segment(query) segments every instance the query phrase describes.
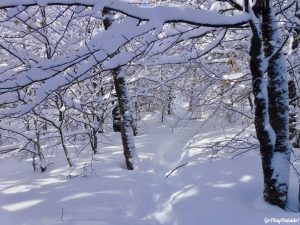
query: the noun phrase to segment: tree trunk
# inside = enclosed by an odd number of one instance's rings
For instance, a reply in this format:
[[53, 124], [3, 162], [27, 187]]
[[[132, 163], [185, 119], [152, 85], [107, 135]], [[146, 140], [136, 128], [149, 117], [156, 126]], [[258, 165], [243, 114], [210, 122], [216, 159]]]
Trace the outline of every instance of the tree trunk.
[[45, 158], [42, 152], [41, 147], [40, 138], [40, 134], [38, 130], [36, 133], [37, 140], [35, 144], [35, 146], [37, 150], [40, 163], [40, 166], [41, 172], [45, 172], [46, 170], [46, 163]]
[[265, 49], [264, 49], [266, 57], [270, 57], [269, 64], [267, 71], [268, 77], [268, 89], [269, 105], [270, 123], [275, 132], [276, 138], [272, 160], [273, 173], [272, 175], [271, 182], [275, 184], [275, 189], [272, 188], [265, 193], [265, 199], [272, 204], [277, 205], [282, 208], [285, 208], [287, 197], [289, 181], [289, 173], [290, 163], [289, 163], [291, 151], [289, 143], [289, 131], [288, 127], [289, 123], [289, 107], [287, 71], [284, 57], [281, 50], [281, 36], [275, 15], [272, 9], [272, 4], [270, 0], [265, 0], [263, 7], [263, 36]]
[[299, 131], [297, 128], [297, 118], [296, 111], [297, 105], [295, 100], [297, 97], [297, 91], [295, 83], [293, 80], [289, 80], [288, 84], [289, 94], [289, 109], [290, 107], [289, 114], [289, 129], [290, 137], [289, 137], [291, 145], [295, 148], [299, 148], [300, 147], [299, 138]]
[[36, 137], [36, 142], [34, 144], [34, 149], [37, 150], [37, 154], [33, 156], [33, 162], [34, 170], [36, 170], [36, 165], [35, 157], [38, 156], [39, 160], [39, 165], [42, 173], [46, 171], [46, 163], [45, 158], [42, 152], [41, 145], [40, 132], [37, 120], [34, 120], [34, 125]]
[[134, 112], [133, 119], [133, 123], [132, 127], [134, 136], [137, 136], [138, 134], [138, 120], [140, 120], [139, 109], [138, 103], [136, 102], [134, 102]]
[[[132, 124], [133, 124], [131, 111], [130, 106], [130, 100], [128, 94], [124, 71], [122, 71], [120, 67], [117, 67], [112, 70], [114, 85], [118, 101], [121, 117], [121, 133], [123, 148], [123, 152], [125, 159], [126, 166], [128, 170], [134, 170], [134, 163], [136, 155], [135, 150], [135, 145], [133, 137]], [[113, 16], [108, 8], [103, 8], [103, 14], [104, 18], [103, 22], [105, 30], [108, 30], [112, 24], [112, 18]]]
[[[250, 68], [252, 76], [252, 80], [255, 108], [255, 124], [257, 136], [260, 143], [260, 148], [264, 178], [264, 199], [270, 203], [285, 209], [287, 199], [288, 187], [290, 149], [289, 145], [288, 124], [288, 88], [287, 84], [285, 62], [280, 49], [280, 37], [275, 17], [272, 11], [272, 7], [269, 0], [257, 1], [253, 9], [254, 14], [250, 24], [253, 34], [251, 41], [250, 58]], [[269, 55], [269, 64], [267, 68], [267, 84], [264, 74], [266, 70], [266, 62], [263, 60]]]
[[173, 97], [172, 96], [172, 90], [173, 89], [169, 88], [167, 98], [167, 114], [170, 115], [171, 115], [172, 111], [172, 109], [171, 109]]
[[252, 85], [254, 98], [255, 110], [255, 121], [256, 134], [260, 144], [260, 150], [261, 154], [262, 164], [264, 179], [264, 193], [268, 193], [270, 189], [274, 189], [271, 184], [270, 179], [272, 176], [271, 160], [273, 152], [274, 144], [273, 137], [274, 139], [274, 132], [269, 122], [268, 100], [267, 93], [267, 88], [264, 75], [264, 71], [262, 67], [263, 62], [262, 61], [263, 56], [262, 41], [262, 36], [261, 31], [259, 26], [255, 24], [251, 21], [250, 23], [253, 35], [251, 41], [250, 58], [250, 68], [252, 76]]
[[97, 130], [93, 128], [90, 129], [92, 129], [91, 132], [90, 143], [92, 148], [93, 154], [97, 154], [98, 143]]
[[121, 68], [117, 68], [112, 71], [116, 93], [118, 99], [118, 103], [120, 111], [121, 116], [121, 120], [120, 124], [121, 128], [121, 134], [123, 146], [123, 150], [125, 158], [126, 165], [128, 170], [133, 170], [134, 168], [134, 164], [133, 160], [135, 156], [135, 146], [133, 138], [132, 122], [132, 116], [130, 108], [130, 102], [128, 96], [126, 84], [125, 79], [123, 73], [125, 73], [119, 69]]
[[62, 128], [63, 127], [59, 127], [58, 129], [60, 136], [61, 142], [62, 148], [63, 146], [63, 151], [64, 151], [67, 162], [70, 167], [74, 166], [73, 165], [70, 157], [68, 151], [67, 146], [65, 142], [65, 139], [64, 134]]

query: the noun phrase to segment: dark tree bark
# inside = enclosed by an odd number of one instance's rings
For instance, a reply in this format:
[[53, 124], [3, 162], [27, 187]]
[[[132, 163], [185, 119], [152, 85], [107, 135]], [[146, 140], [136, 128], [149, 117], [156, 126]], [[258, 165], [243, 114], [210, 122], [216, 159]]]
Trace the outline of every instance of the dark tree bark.
[[113, 125], [113, 131], [116, 132], [121, 132], [121, 124], [120, 126], [121, 120], [121, 116], [120, 114], [119, 105], [116, 105], [112, 111]]
[[139, 110], [138, 103], [136, 102], [134, 102], [134, 109], [133, 122], [132, 127], [133, 131], [133, 135], [136, 136], [138, 135], [138, 121], [140, 116], [139, 114]]
[[167, 111], [168, 115], [171, 115], [172, 111], [172, 102], [173, 98], [172, 94], [172, 90], [173, 89], [169, 88], [167, 98]]
[[[273, 147], [272, 134], [273, 130], [270, 125], [269, 121], [268, 100], [266, 95], [267, 93], [267, 88], [265, 79], [264, 75], [264, 71], [262, 67], [263, 51], [263, 43], [262, 39], [261, 26], [250, 20], [250, 24], [252, 31], [253, 35], [251, 40], [250, 59], [250, 68], [252, 76], [252, 85], [254, 98], [255, 110], [255, 125], [257, 137], [259, 141], [264, 179], [264, 193], [269, 193], [269, 190], [274, 189], [273, 185], [271, 183], [270, 179], [272, 176], [271, 160], [273, 151]], [[262, 13], [258, 10], [261, 6], [256, 5], [256, 17], [260, 18]]]
[[[122, 141], [123, 147], [123, 151], [125, 159], [126, 166], [128, 170], [133, 170], [134, 168], [135, 148], [135, 144], [133, 139], [132, 120], [132, 116], [130, 106], [130, 100], [128, 94], [124, 71], [122, 71], [120, 67], [117, 67], [112, 70], [113, 79], [119, 107], [121, 118], [120, 124]], [[109, 9], [105, 8], [104, 7], [103, 12], [104, 19], [103, 22], [105, 30], [109, 29], [112, 24], [112, 15]]]
[[[281, 40], [276, 18], [272, 9], [272, 4], [271, 0], [265, 0], [263, 6], [262, 15], [263, 13], [263, 34], [265, 50], [264, 48], [265, 57], [269, 57], [269, 65], [267, 70], [268, 80], [268, 89], [269, 105], [270, 123], [275, 132], [276, 138], [272, 160], [273, 174], [270, 182], [275, 184], [275, 189], [271, 188], [268, 192], [265, 193], [265, 200], [282, 208], [285, 208], [287, 199], [288, 189], [289, 163], [291, 150], [289, 143], [289, 118], [288, 114], [289, 110], [288, 91], [287, 71], [286, 69], [285, 60], [281, 50]], [[284, 169], [288, 171], [280, 171]]]
[[120, 70], [120, 68], [117, 68], [112, 71], [115, 88], [118, 100], [118, 102], [121, 118], [120, 124], [122, 141], [123, 145], [123, 149], [125, 158], [126, 165], [128, 170], [132, 170], [135, 168], [134, 167], [132, 160], [133, 156], [134, 158], [135, 147], [133, 139], [132, 120], [130, 105], [125, 79]]
[[289, 127], [290, 139], [289, 137], [292, 146], [295, 148], [299, 148], [300, 146], [300, 138], [299, 131], [297, 128], [296, 123], [297, 125], [297, 120], [295, 111], [297, 107], [297, 101], [295, 100], [297, 97], [297, 90], [295, 82], [293, 80], [289, 80], [288, 84], [289, 94], [289, 99], [290, 103], [289, 106], [290, 106], [289, 113]]
[[[260, 148], [264, 178], [264, 199], [268, 202], [284, 209], [286, 205], [288, 190], [289, 163], [290, 153], [288, 123], [288, 90], [286, 74], [285, 61], [281, 51], [280, 35], [272, 8], [271, 2], [268, 0], [257, 1], [253, 9], [254, 14], [250, 24], [253, 34], [251, 41], [250, 58], [250, 68], [252, 76], [252, 80], [255, 108], [255, 124], [257, 136], [260, 143]], [[268, 56], [269, 62], [265, 61]], [[264, 76], [267, 71], [267, 77]]]
[[90, 141], [91, 146], [93, 153], [93, 154], [97, 154], [98, 142], [97, 130], [93, 128], [91, 128]]

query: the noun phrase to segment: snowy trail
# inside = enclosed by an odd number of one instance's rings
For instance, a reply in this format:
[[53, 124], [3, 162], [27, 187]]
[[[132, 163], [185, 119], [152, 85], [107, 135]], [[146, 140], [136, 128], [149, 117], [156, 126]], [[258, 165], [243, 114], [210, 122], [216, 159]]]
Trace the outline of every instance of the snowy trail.
[[[151, 165], [155, 167], [160, 166], [160, 169], [169, 170], [173, 168], [178, 164], [181, 159], [180, 157], [183, 152], [185, 146], [188, 141], [196, 134], [195, 130], [200, 123], [196, 121], [190, 122], [183, 121], [184, 127], [182, 127], [178, 124], [176, 124], [176, 127], [170, 127], [165, 124], [161, 124], [158, 120], [157, 123], [158, 126], [150, 128], [150, 125], [152, 121], [146, 126], [149, 127], [147, 131], [148, 135], [136, 138], [137, 146], [140, 156], [143, 157], [143, 155], [151, 154], [155, 158], [151, 159], [155, 165]], [[139, 148], [139, 143], [147, 143], [147, 145]]]

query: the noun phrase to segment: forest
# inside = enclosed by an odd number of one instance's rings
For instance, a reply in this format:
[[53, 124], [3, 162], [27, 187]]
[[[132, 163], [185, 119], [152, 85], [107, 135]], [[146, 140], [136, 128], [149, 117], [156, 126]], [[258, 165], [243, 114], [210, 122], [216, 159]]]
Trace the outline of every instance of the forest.
[[300, 90], [300, 0], [294, 0], [49, 0], [0, 0], [0, 128], [0, 215], [3, 225], [54, 225], [58, 224], [79, 225], [160, 225], [257, 225], [271, 223], [300, 224], [300, 128], [299, 124]]

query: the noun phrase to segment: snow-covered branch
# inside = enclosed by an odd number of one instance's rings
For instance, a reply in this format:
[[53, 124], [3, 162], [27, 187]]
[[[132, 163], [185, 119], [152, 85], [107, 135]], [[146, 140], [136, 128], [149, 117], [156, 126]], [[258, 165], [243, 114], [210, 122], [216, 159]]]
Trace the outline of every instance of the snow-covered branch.
[[15, 0], [9, 1], [5, 0], [0, 2], [0, 9], [16, 7], [17, 11], [17, 6], [22, 5], [22, 7], [35, 6], [37, 5], [42, 6], [53, 5], [76, 6], [94, 7], [94, 11], [102, 11], [105, 7], [111, 10], [116, 11], [133, 18], [143, 21], [155, 21], [158, 27], [166, 23], [181, 22], [193, 25], [216, 27], [229, 27], [242, 25], [248, 22], [250, 18], [248, 13], [240, 13], [234, 16], [228, 16], [219, 14], [216, 12], [180, 7], [172, 7], [160, 6], [152, 8], [142, 8], [138, 6], [115, 0], [104, 0], [100, 1], [94, 0], [26, 0]]

